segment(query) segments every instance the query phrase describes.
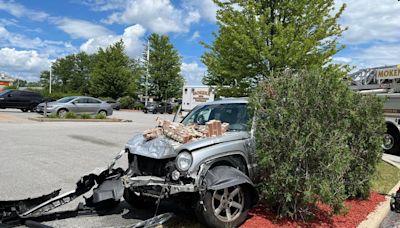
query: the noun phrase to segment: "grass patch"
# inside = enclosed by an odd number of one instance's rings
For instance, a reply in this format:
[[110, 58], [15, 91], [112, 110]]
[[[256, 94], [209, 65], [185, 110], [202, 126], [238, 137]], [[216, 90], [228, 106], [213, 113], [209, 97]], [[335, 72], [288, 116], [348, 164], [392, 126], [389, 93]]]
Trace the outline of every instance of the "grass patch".
[[67, 112], [65, 116], [66, 119], [76, 119], [77, 117], [76, 113], [72, 112]]
[[83, 119], [91, 119], [92, 117], [90, 114], [84, 113], [80, 115], [80, 118]]
[[58, 118], [58, 115], [53, 113], [47, 116], [49, 118]]
[[97, 114], [95, 117], [95, 119], [106, 119], [106, 115], [102, 114]]
[[383, 161], [380, 161], [377, 166], [377, 170], [372, 180], [372, 190], [379, 193], [387, 193], [397, 184], [400, 179], [400, 169], [399, 169], [395, 167], [390, 164]]

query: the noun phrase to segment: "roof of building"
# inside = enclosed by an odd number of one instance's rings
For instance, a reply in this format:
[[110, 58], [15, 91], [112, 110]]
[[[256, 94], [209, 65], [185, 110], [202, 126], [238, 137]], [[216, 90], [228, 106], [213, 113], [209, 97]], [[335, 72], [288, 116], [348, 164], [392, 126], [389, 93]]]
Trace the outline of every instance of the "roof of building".
[[0, 73], [0, 81], [14, 82], [16, 80], [10, 76], [9, 76], [4, 73]]

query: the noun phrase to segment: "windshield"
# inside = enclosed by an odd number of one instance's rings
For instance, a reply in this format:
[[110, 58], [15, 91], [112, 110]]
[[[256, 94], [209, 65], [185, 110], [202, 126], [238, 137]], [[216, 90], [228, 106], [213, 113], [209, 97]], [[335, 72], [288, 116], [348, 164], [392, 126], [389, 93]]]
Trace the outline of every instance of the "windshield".
[[76, 98], [77, 97], [66, 97], [62, 98], [56, 101], [56, 102], [61, 103], [66, 103]]
[[5, 95], [11, 91], [12, 90], [6, 90], [4, 91], [0, 91], [0, 96], [1, 96]]
[[227, 130], [243, 131], [247, 130], [247, 126], [249, 118], [247, 108], [247, 104], [243, 103], [233, 103], [229, 104], [216, 104], [201, 106], [196, 108], [189, 113], [181, 122], [185, 125], [196, 124], [201, 125], [205, 125], [208, 121], [215, 120], [219, 120], [223, 123], [229, 123], [229, 129]]

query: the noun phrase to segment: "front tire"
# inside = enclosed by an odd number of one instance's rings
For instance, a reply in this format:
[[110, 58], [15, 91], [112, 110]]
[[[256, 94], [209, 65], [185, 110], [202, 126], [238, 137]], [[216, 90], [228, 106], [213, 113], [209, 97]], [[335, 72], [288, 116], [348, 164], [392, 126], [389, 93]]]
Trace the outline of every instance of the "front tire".
[[196, 207], [196, 214], [200, 222], [201, 222], [208, 227], [216, 227], [220, 228], [231, 227], [237, 227], [241, 225], [246, 219], [249, 211], [251, 207], [251, 194], [248, 188], [244, 185], [238, 185], [219, 190], [210, 190], [205, 193], [203, 200], [204, 206], [198, 203]]
[[389, 126], [385, 135], [384, 136], [384, 145], [383, 143], [384, 152], [390, 154], [396, 155], [400, 155], [400, 135], [397, 129], [394, 127]]
[[105, 110], [101, 110], [97, 113], [100, 115], [102, 115], [107, 116], [107, 112]]
[[124, 191], [123, 196], [126, 202], [131, 206], [135, 208], [141, 209], [150, 208], [154, 206], [155, 206], [156, 199], [155, 198], [147, 197], [142, 195], [138, 195], [133, 191], [128, 188], [125, 188]]
[[67, 113], [68, 113], [68, 110], [65, 109], [61, 109], [57, 111], [57, 115], [61, 118], [65, 118]]

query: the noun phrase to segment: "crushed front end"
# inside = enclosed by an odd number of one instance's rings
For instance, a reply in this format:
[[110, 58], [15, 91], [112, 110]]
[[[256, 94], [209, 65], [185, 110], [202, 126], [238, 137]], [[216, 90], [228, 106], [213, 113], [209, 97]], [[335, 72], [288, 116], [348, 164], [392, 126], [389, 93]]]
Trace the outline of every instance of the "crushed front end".
[[[159, 137], [148, 141], [141, 135], [137, 135], [127, 142], [126, 149], [128, 156], [129, 168], [122, 180], [126, 191], [130, 191], [139, 196], [151, 197], [160, 199], [166, 197], [179, 193], [186, 192], [196, 192], [197, 188], [195, 184], [195, 179], [190, 176], [187, 171], [191, 164], [191, 157], [186, 157], [178, 156], [177, 150], [182, 144], [173, 140], [163, 137]], [[182, 156], [191, 156], [188, 152]]]

